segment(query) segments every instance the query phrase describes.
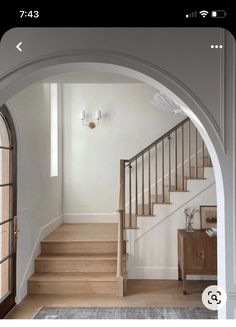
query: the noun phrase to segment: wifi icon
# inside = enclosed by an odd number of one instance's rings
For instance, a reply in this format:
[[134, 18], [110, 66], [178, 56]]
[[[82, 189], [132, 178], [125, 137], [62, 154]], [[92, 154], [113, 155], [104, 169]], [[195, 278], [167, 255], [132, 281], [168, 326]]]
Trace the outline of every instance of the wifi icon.
[[199, 12], [202, 17], [206, 17], [207, 16], [209, 12], [205, 10], [203, 10]]

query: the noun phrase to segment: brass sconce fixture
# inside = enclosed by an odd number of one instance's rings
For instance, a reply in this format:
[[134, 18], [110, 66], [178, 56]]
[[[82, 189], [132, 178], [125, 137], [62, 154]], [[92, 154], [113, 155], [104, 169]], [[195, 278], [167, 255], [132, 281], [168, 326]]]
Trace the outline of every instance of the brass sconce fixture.
[[97, 125], [99, 125], [99, 121], [102, 119], [102, 115], [101, 110], [96, 110], [95, 115], [95, 117], [94, 117], [97, 122], [97, 124], [96, 126], [95, 122], [88, 122], [84, 121], [86, 120], [86, 114], [84, 110], [80, 112], [80, 118], [82, 122], [82, 123], [84, 126], [88, 126], [90, 129], [94, 129]]

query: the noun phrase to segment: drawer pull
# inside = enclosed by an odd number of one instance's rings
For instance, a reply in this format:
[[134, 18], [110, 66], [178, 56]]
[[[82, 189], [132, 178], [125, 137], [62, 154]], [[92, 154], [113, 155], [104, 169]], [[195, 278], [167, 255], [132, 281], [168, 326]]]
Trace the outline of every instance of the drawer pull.
[[196, 257], [199, 257], [204, 258], [205, 257], [205, 253], [204, 250], [200, 251], [196, 250]]

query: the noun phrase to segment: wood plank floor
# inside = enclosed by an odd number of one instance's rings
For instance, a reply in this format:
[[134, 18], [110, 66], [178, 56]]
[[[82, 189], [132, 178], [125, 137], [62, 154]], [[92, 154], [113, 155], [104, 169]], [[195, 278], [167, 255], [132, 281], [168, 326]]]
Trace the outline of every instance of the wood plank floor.
[[28, 295], [20, 304], [15, 306], [7, 315], [6, 319], [32, 319], [42, 306], [77, 307], [128, 307], [164, 307], [168, 306], [183, 307], [202, 307], [201, 297], [201, 293], [204, 288], [215, 283], [211, 281], [188, 281], [189, 287], [191, 294], [187, 295], [182, 295], [182, 284], [180, 281], [172, 280], [128, 280], [127, 294], [125, 297], [121, 298], [111, 295], [46, 295], [42, 294], [34, 295]]

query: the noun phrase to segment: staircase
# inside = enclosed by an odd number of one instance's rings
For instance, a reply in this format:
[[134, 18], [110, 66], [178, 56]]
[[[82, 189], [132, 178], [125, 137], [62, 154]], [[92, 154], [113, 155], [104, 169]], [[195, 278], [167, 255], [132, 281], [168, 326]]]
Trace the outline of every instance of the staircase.
[[153, 210], [155, 205], [162, 204], [170, 204], [170, 192], [187, 192], [187, 180], [195, 180], [204, 179], [204, 167], [212, 167], [212, 165], [210, 157], [206, 147], [197, 129], [191, 122], [189, 118], [187, 118], [181, 122], [158, 139], [129, 160], [120, 160], [120, 207], [122, 211], [122, 223], [123, 229], [136, 229], [138, 217], [153, 216]]
[[[175, 212], [177, 208], [176, 200], [182, 207], [187, 196], [181, 196], [182, 193], [191, 192], [196, 196], [195, 188], [193, 184], [195, 184], [197, 192], [201, 192], [200, 187], [208, 187], [214, 183], [212, 180], [212, 164], [210, 156], [202, 138], [197, 129], [191, 122], [189, 118], [186, 118], [144, 149], [130, 159], [124, 159], [120, 160], [120, 183], [119, 222], [121, 239], [120, 244], [125, 237], [130, 241], [127, 248], [130, 255], [129, 262], [129, 266], [137, 266], [134, 248], [144, 235], [157, 226], [172, 213], [171, 206]], [[120, 247], [120, 256], [118, 259], [122, 267], [122, 247]], [[162, 216], [164, 211], [167, 216]], [[170, 200], [174, 200], [173, 205]], [[149, 252], [151, 251], [149, 243]]]
[[211, 159], [204, 143], [195, 126], [191, 123], [190, 119], [186, 118], [150, 145], [128, 160], [120, 160], [120, 199], [118, 224], [63, 224], [41, 242], [41, 255], [35, 259], [35, 272], [28, 281], [28, 293], [33, 294], [107, 294], [123, 296], [125, 292], [127, 275], [126, 267], [127, 263], [126, 244], [124, 238], [126, 230], [138, 230], [138, 218], [153, 217], [160, 207], [164, 205], [171, 205], [171, 193], [188, 192], [190, 181], [205, 179], [204, 173], [206, 167], [212, 167]]
[[[28, 294], [106, 294], [117, 295], [119, 291], [117, 281], [117, 224], [63, 224], [41, 242], [41, 254], [35, 259], [35, 272], [30, 278], [28, 282]], [[126, 261], [126, 256], [124, 256], [122, 261]]]

